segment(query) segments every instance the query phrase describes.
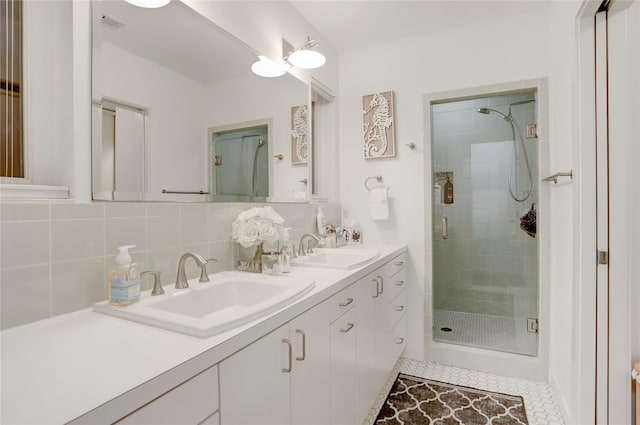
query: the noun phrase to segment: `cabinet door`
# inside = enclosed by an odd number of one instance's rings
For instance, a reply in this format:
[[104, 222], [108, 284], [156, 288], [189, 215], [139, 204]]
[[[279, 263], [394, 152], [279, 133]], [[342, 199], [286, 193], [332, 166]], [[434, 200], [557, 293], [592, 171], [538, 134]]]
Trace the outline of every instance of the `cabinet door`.
[[357, 416], [356, 403], [356, 313], [358, 305], [335, 321], [331, 326], [331, 425], [353, 425], [363, 421]]
[[297, 425], [326, 425], [330, 423], [331, 406], [330, 401], [331, 382], [330, 377], [331, 366], [330, 331], [330, 303], [325, 301], [290, 322], [290, 333], [293, 344], [293, 368], [291, 376], [291, 423]]
[[291, 343], [289, 337], [289, 324], [286, 324], [243, 349], [219, 364], [220, 390], [220, 416], [221, 424], [226, 425], [238, 424], [249, 425], [265, 424], [282, 425], [291, 423], [290, 410], [290, 372], [293, 360], [289, 354], [293, 355]]
[[376, 398], [380, 388], [386, 378], [388, 372], [382, 366], [380, 348], [378, 348], [379, 335], [379, 328], [377, 324], [376, 308], [380, 300], [379, 291], [379, 282], [376, 278], [378, 272], [374, 272], [356, 283], [358, 305], [357, 310], [357, 320], [358, 326], [356, 330], [357, 340], [357, 356], [356, 365], [357, 376], [356, 407], [359, 423], [363, 421]]

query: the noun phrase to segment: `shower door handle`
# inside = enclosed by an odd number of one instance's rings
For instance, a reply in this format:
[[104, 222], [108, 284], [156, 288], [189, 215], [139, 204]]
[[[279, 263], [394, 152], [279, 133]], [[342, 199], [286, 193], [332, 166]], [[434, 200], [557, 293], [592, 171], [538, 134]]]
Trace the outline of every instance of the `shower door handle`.
[[448, 238], [448, 219], [446, 215], [443, 215], [442, 218], [442, 239], [445, 240]]

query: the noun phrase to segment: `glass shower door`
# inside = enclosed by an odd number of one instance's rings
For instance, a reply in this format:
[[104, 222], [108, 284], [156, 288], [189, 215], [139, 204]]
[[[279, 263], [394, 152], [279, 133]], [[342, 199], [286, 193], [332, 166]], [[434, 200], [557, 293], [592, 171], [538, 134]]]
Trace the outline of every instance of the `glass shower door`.
[[537, 355], [538, 279], [538, 251], [536, 221], [538, 189], [538, 143], [534, 133], [537, 111], [534, 92], [432, 104], [432, 150], [433, 240], [434, 340], [524, 355]]

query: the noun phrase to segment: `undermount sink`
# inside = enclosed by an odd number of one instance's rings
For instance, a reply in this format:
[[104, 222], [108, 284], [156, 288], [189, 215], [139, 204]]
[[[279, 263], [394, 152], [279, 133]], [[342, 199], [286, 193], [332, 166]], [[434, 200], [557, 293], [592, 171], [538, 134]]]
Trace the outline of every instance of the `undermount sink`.
[[291, 260], [291, 264], [295, 266], [300, 266], [342, 269], [347, 270], [359, 267], [364, 265], [380, 256], [379, 251], [367, 249], [357, 249], [339, 248], [335, 249], [325, 248], [316, 248], [313, 254], [308, 254], [304, 256], [300, 256]]
[[189, 281], [190, 288], [184, 289], [176, 289], [171, 286], [166, 286], [164, 295], [152, 296], [147, 292], [143, 293], [138, 303], [124, 307], [116, 307], [109, 305], [107, 301], [94, 304], [94, 311], [198, 337], [209, 337], [234, 328], [266, 315], [300, 298], [314, 287], [314, 282], [296, 280], [290, 276], [280, 277], [250, 274], [246, 272], [232, 271], [210, 275], [210, 282], [201, 283], [194, 279]]

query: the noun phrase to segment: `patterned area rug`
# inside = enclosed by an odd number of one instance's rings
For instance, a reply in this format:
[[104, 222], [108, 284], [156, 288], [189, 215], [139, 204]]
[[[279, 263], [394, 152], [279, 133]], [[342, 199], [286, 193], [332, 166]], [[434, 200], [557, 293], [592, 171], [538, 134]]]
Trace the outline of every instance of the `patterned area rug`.
[[439, 425], [528, 425], [523, 398], [518, 396], [497, 393], [435, 381], [403, 374], [399, 374], [391, 389], [387, 398], [376, 419], [375, 424], [410, 425], [428, 424]]

